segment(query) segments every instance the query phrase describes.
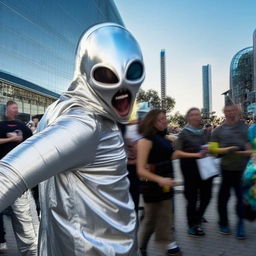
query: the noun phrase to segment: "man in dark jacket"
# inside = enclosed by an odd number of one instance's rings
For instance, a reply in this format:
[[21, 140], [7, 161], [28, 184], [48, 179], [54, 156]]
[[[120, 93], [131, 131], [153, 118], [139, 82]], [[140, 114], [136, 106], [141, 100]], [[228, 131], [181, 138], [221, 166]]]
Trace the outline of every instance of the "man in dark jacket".
[[[33, 223], [31, 212], [30, 202], [31, 198], [30, 192], [26, 192], [20, 197], [19, 197], [9, 209], [11, 212], [12, 222], [17, 243], [19, 251], [23, 255], [37, 255], [37, 232], [36, 228]], [[0, 122], [0, 160], [8, 153], [22, 142], [31, 136], [32, 136], [31, 130], [22, 122], [16, 119], [18, 114], [18, 106], [16, 102], [12, 101], [8, 101], [6, 105], [6, 116], [4, 121]], [[1, 245], [0, 250], [2, 249], [2, 251], [7, 249], [5, 242], [3, 225], [1, 225], [0, 228]], [[2, 220], [2, 214], [0, 214], [0, 224]]]

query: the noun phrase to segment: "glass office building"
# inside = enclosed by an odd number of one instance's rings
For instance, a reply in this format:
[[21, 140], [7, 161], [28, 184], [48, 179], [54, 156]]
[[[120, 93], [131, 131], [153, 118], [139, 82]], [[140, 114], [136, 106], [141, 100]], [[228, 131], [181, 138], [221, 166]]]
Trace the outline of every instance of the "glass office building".
[[254, 91], [256, 91], [256, 29], [253, 34], [253, 67], [254, 71], [253, 84]]
[[247, 108], [251, 103], [255, 102], [255, 97], [253, 85], [253, 47], [248, 47], [239, 51], [233, 58], [231, 62], [230, 69], [230, 88], [233, 102], [237, 104], [241, 104], [242, 108], [245, 113], [247, 112]]
[[0, 72], [0, 103], [1, 101], [0, 109], [0, 113], [3, 115], [5, 111], [5, 103], [9, 100], [14, 100], [18, 104], [21, 114], [20, 118], [24, 119], [26, 121], [30, 119], [34, 115], [39, 114], [43, 114], [48, 106], [60, 96], [58, 94], [43, 88], [37, 85], [4, 72]]
[[0, 7], [0, 110], [2, 115], [3, 107], [7, 100], [12, 99], [16, 100], [20, 107], [20, 111], [30, 115], [43, 113], [46, 107], [58, 97], [58, 95], [67, 89], [72, 79], [75, 60], [75, 53], [78, 40], [83, 32], [93, 25], [102, 22], [114, 22], [123, 25], [123, 22], [113, 1], [114, 0], [78, 0], [74, 1], [66, 0], [36, 0], [32, 1], [24, 0], [0, 0]]
[[205, 118], [209, 118], [212, 111], [212, 86], [211, 71], [211, 67], [208, 63], [208, 65], [202, 66], [202, 76], [203, 94], [203, 115]]

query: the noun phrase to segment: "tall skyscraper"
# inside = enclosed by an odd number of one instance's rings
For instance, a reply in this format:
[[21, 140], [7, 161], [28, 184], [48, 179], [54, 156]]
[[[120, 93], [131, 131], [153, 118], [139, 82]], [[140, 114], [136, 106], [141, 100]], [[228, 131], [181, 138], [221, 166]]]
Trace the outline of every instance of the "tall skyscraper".
[[253, 73], [254, 71], [253, 82], [253, 90], [256, 91], [256, 29], [253, 34], [253, 71], [254, 69]]
[[212, 88], [211, 71], [211, 67], [208, 63], [208, 65], [202, 66], [202, 74], [203, 92], [203, 113], [204, 117], [209, 118], [210, 114], [212, 111]]
[[223, 93], [223, 95], [227, 96], [230, 101], [235, 104], [240, 104], [244, 115], [247, 118], [256, 113], [256, 29], [253, 34], [253, 48], [252, 46], [244, 48], [237, 52], [233, 57], [231, 61], [230, 68], [230, 87], [228, 91]]
[[162, 106], [160, 106], [164, 109], [165, 109], [165, 105], [166, 91], [166, 80], [165, 63], [165, 51], [163, 48], [160, 53], [160, 60], [161, 76], [161, 102]]
[[93, 25], [103, 22], [114, 22], [123, 25], [122, 19], [113, 0], [106, 0], [102, 1], [94, 0], [80, 0], [72, 1], [68, 0], [44, 1], [33, 1], [10, 0], [6, 1], [0, 1], [0, 90], [0, 118], [4, 111], [5, 103], [10, 99], [14, 100], [18, 103], [20, 111], [28, 115], [42, 114], [50, 103], [54, 101], [61, 93], [67, 89], [72, 80], [75, 61], [76, 46], [83, 32]]

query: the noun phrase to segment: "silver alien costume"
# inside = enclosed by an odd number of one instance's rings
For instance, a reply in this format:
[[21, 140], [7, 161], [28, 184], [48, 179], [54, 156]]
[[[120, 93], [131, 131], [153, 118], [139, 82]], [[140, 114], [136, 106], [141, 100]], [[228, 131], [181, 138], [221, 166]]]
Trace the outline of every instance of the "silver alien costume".
[[27, 189], [43, 181], [40, 187], [42, 215], [39, 243], [39, 256], [85, 255], [93, 256], [100, 255], [112, 256], [117, 255], [137, 255], [136, 226], [136, 219], [133, 203], [129, 194], [129, 183], [127, 178], [126, 159], [122, 138], [116, 121], [126, 122], [137, 92], [144, 78], [144, 69], [141, 51], [135, 39], [124, 27], [111, 23], [103, 23], [93, 27], [82, 36], [78, 46], [74, 80], [68, 90], [54, 103], [48, 109], [39, 125], [39, 133], [28, 139], [4, 157], [0, 163], [0, 212], [10, 204]]

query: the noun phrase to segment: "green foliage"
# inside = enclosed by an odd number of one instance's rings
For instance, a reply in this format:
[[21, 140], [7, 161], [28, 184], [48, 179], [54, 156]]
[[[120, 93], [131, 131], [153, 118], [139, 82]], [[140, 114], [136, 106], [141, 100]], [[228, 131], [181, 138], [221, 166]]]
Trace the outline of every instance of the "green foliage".
[[180, 113], [181, 112], [177, 112], [173, 115], [170, 115], [169, 118], [169, 123], [173, 124], [171, 125], [176, 125], [180, 127], [184, 127], [186, 123], [185, 116]]
[[[161, 108], [161, 100], [158, 94], [158, 92], [152, 89], [145, 91], [142, 89], [140, 89], [137, 96], [137, 101], [140, 102], [145, 102], [143, 101], [149, 102], [152, 107], [155, 108]], [[175, 105], [175, 101], [172, 97], [168, 96], [167, 95], [165, 102], [165, 108], [166, 112], [170, 112], [174, 107]]]
[[166, 111], [169, 112], [174, 108], [176, 101], [175, 103], [175, 99], [169, 96], [167, 96], [166, 99], [166, 104], [165, 102], [166, 106]]

